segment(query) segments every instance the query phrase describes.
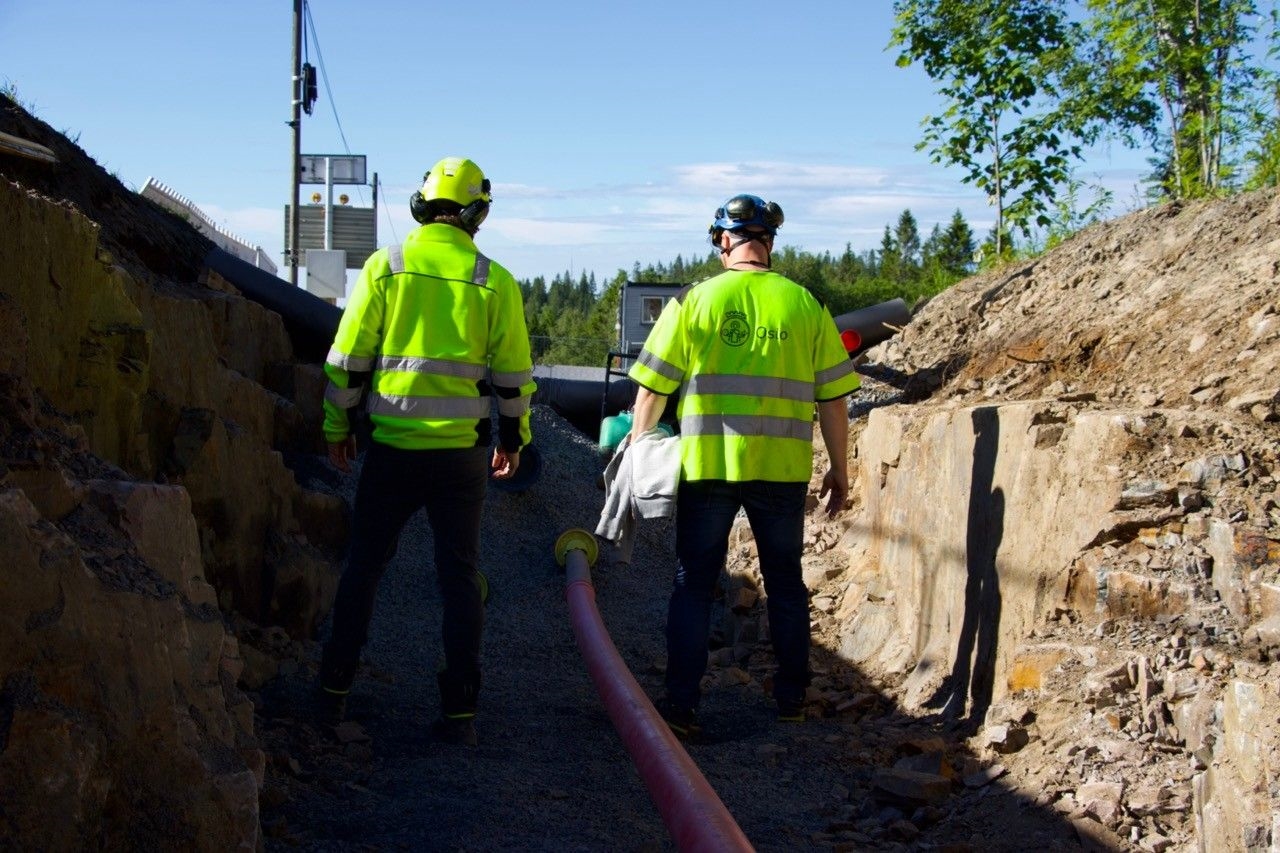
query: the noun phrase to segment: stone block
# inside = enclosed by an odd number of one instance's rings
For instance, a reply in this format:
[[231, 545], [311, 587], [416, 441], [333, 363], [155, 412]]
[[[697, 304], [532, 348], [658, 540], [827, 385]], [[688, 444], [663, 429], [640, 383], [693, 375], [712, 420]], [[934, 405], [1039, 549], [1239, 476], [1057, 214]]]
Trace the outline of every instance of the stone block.
[[1163, 579], [1152, 578], [1126, 571], [1116, 570], [1108, 573], [1105, 612], [1111, 618], [1125, 617], [1147, 619], [1153, 619], [1158, 616], [1169, 616], [1185, 613], [1191, 597], [1189, 587]]
[[945, 801], [951, 792], [951, 780], [940, 775], [893, 768], [877, 770], [871, 782], [877, 797], [894, 801], [936, 805]]
[[1015, 651], [1011, 661], [1006, 678], [1006, 687], [1011, 694], [1022, 690], [1038, 690], [1044, 687], [1047, 675], [1073, 656], [1069, 648], [1062, 645], [1045, 645], [1043, 646], [1024, 646]]
[[62, 519], [78, 506], [84, 500], [84, 487], [72, 479], [60, 468], [49, 465], [29, 466], [12, 465], [5, 480], [6, 484], [21, 490], [45, 519], [56, 522]]

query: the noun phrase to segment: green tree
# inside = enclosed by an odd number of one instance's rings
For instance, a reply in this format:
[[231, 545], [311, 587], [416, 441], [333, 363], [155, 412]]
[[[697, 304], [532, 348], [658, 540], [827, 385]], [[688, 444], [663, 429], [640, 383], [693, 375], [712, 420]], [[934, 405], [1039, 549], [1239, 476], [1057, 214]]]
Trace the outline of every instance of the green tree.
[[898, 280], [902, 260], [901, 251], [894, 234], [889, 225], [885, 225], [880, 248], [878, 253], [875, 274], [887, 280]]
[[897, 248], [899, 267], [896, 273], [896, 278], [899, 282], [906, 283], [918, 278], [921, 260], [921, 244], [917, 221], [908, 208], [903, 210], [894, 229], [894, 242]]
[[1258, 122], [1259, 131], [1254, 147], [1245, 153], [1244, 158], [1249, 170], [1245, 185], [1247, 189], [1255, 189], [1280, 186], [1280, 85], [1274, 85], [1275, 98], [1271, 113], [1259, 115]]
[[966, 275], [973, 269], [973, 256], [976, 248], [972, 230], [958, 208], [944, 230], [939, 224], [935, 226], [923, 250], [923, 266], [931, 270], [936, 270], [952, 280]]
[[899, 67], [919, 63], [938, 86], [948, 106], [940, 116], [926, 116], [920, 149], [928, 149], [933, 162], [959, 166], [966, 172], [963, 180], [985, 191], [996, 211], [995, 254], [1005, 254], [1004, 235], [1013, 227], [1028, 233], [1034, 225], [1048, 225], [1047, 209], [1057, 187], [1066, 179], [1070, 161], [1080, 157], [1082, 143], [1090, 141], [1097, 126], [1093, 114], [1062, 98], [1065, 83], [1075, 71], [1076, 48], [1083, 42], [1080, 28], [1067, 19], [1060, 0], [894, 0], [895, 26], [889, 46], [900, 48]]
[[544, 277], [538, 276], [528, 283], [522, 283], [521, 287], [524, 300], [525, 316], [530, 335], [539, 335], [545, 332], [536, 325], [547, 300], [547, 289]]
[[1095, 86], [1104, 76], [1126, 119], [1124, 123], [1141, 132], [1155, 147], [1154, 171], [1149, 178], [1164, 198], [1196, 198], [1228, 190], [1237, 178], [1240, 163], [1234, 154], [1256, 121], [1250, 119], [1262, 72], [1248, 54], [1258, 12], [1254, 0], [1086, 0], [1099, 73], [1087, 78], [1086, 86]]
[[853, 252], [851, 244], [847, 242], [844, 251], [834, 262], [833, 274], [838, 281], [852, 282], [867, 272], [867, 262]]
[[1251, 125], [1254, 131], [1253, 145], [1245, 152], [1244, 159], [1248, 169], [1246, 188], [1251, 189], [1280, 186], [1280, 75], [1275, 69], [1280, 57], [1280, 4], [1271, 10], [1268, 55], [1270, 68], [1260, 73], [1259, 101], [1253, 110]]
[[[1073, 175], [1067, 182], [1054, 202], [1050, 224], [1044, 232], [1044, 250], [1052, 249], [1067, 238], [1086, 227], [1102, 220], [1111, 207], [1114, 197], [1111, 191], [1099, 186], [1088, 188]], [[1086, 203], [1083, 198], [1087, 188], [1092, 190], [1091, 199]]]

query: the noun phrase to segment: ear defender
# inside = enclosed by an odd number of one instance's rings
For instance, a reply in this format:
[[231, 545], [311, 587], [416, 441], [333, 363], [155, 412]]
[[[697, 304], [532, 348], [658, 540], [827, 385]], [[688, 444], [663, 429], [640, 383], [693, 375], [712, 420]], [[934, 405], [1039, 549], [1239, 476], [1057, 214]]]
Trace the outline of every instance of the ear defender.
[[420, 191], [415, 191], [411, 196], [409, 201], [411, 214], [415, 221], [421, 224], [427, 224], [430, 220], [428, 208], [428, 203], [422, 195]]
[[[487, 216], [489, 211], [490, 203], [481, 197], [460, 208], [457, 215], [464, 226], [473, 231], [477, 229]], [[419, 190], [412, 194], [409, 201], [411, 214], [419, 224], [428, 224], [435, 220], [430, 203]], [[482, 191], [487, 197], [490, 193], [491, 187], [489, 179], [485, 178], [482, 183]], [[424, 186], [431, 173], [427, 171], [423, 179]]]
[[777, 203], [770, 201], [765, 206], [763, 216], [766, 226], [775, 231], [784, 223], [784, 215], [782, 209]]
[[464, 207], [458, 214], [459, 218], [467, 228], [474, 231], [481, 225], [487, 216], [489, 211], [489, 203], [481, 199], [477, 199]]
[[[472, 231], [476, 230], [483, 222], [487, 216], [490, 208], [490, 202], [482, 198], [478, 198], [465, 206], [459, 214], [461, 221]], [[481, 191], [483, 195], [491, 198], [491, 183], [488, 178], [484, 178], [481, 185]]]
[[735, 231], [753, 227], [763, 227], [773, 236], [784, 221], [783, 209], [774, 202], [766, 202], [757, 196], [746, 194], [741, 194], [731, 198], [722, 206], [716, 209], [714, 222], [712, 227]]

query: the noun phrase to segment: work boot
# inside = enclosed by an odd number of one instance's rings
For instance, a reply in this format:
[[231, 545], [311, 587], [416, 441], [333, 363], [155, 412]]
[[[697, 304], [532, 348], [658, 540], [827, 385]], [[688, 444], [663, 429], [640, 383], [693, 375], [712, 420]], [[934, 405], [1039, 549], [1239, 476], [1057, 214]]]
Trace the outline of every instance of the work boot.
[[655, 708], [671, 730], [679, 740], [687, 742], [696, 741], [702, 733], [702, 729], [697, 717], [696, 709], [684, 707], [672, 703], [670, 699], [664, 697], [655, 703]]
[[313, 688], [312, 701], [312, 709], [317, 723], [326, 726], [335, 726], [344, 721], [346, 710], [346, 702], [348, 694], [331, 691], [318, 684]]
[[335, 725], [343, 721], [345, 716], [346, 702], [355, 673], [355, 664], [339, 663], [335, 654], [326, 646], [323, 655], [319, 674], [314, 692], [313, 703], [318, 720], [324, 725]]
[[804, 722], [806, 718], [804, 699], [779, 699], [777, 702], [777, 720], [780, 722]]
[[436, 739], [443, 743], [463, 745], [474, 747], [478, 745], [478, 738], [473, 715], [457, 717], [449, 717], [443, 715], [432, 724], [431, 730]]
[[478, 672], [473, 678], [456, 678], [447, 669], [438, 673], [437, 677], [441, 700], [441, 716], [432, 726], [432, 733], [442, 742], [476, 746], [478, 741], [474, 721], [480, 684], [480, 678]]

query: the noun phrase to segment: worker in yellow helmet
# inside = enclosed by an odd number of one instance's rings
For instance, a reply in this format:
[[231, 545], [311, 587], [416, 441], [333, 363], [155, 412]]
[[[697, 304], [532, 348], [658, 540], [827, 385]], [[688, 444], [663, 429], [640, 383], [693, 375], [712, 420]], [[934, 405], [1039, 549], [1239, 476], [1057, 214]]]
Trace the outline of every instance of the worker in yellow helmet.
[[[441, 740], [474, 744], [486, 579], [477, 569], [482, 507], [489, 476], [508, 480], [519, 468], [521, 449], [531, 442], [529, 414], [534, 381], [520, 286], [506, 269], [479, 252], [473, 240], [491, 205], [491, 183], [472, 160], [449, 156], [433, 165], [409, 203], [418, 226], [402, 243], [374, 252], [365, 264], [349, 298], [324, 368], [330, 380], [324, 399], [324, 431], [330, 463], [345, 472], [357, 456], [350, 412], [362, 405], [372, 425], [371, 442], [363, 462], [354, 506], [348, 559], [335, 599], [332, 633], [323, 650], [319, 692], [332, 718], [340, 718], [367, 637], [377, 586], [406, 521], [424, 507], [434, 536], [434, 562], [443, 604], [442, 625], [444, 664], [438, 675], [442, 715], [432, 728]], [[497, 441], [492, 433], [491, 407], [496, 397]]]
[[758, 549], [772, 643], [778, 661], [773, 691], [779, 720], [803, 721], [810, 645], [808, 599], [801, 568], [805, 499], [811, 474], [815, 401], [821, 436], [831, 463], [819, 490], [830, 516], [842, 510], [848, 492], [846, 396], [860, 384], [831, 315], [806, 289], [770, 269], [775, 236], [784, 219], [780, 206], [753, 195], [735, 195], [717, 210], [709, 234], [726, 271], [686, 289], [666, 305], [628, 374], [638, 385], [631, 435], [632, 442], [657, 425], [669, 395], [680, 392], [677, 414], [681, 438], [681, 472], [676, 501], [676, 547], [678, 563], [668, 607], [666, 693], [656, 705], [676, 735], [690, 738], [698, 732], [699, 683], [707, 665], [712, 592], [725, 562], [730, 530], [739, 509], [745, 509]]

